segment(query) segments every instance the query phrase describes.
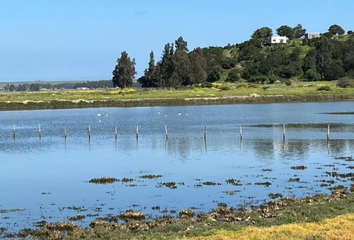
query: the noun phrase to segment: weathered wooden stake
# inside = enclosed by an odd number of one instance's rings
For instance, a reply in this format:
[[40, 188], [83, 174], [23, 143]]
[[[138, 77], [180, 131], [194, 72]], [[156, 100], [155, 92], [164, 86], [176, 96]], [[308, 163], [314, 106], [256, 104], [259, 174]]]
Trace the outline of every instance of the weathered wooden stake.
[[138, 140], [139, 136], [139, 129], [137, 124], [136, 131], [136, 137]]
[[38, 127], [39, 134], [39, 138], [41, 138], [41, 127], [39, 123], [39, 129]]
[[67, 137], [66, 125], [64, 128], [64, 136], [63, 134], [64, 139], [68, 138]]
[[166, 124], [165, 126], [165, 134], [167, 140], [168, 138], [168, 132]]
[[207, 125], [205, 125], [204, 132], [204, 138], [206, 138], [207, 134]]
[[240, 126], [240, 140], [242, 140], [243, 136], [242, 130], [242, 126]]
[[13, 125], [13, 137], [15, 140], [16, 136], [16, 132], [15, 125]]
[[283, 124], [283, 141], [284, 143], [286, 138], [285, 135], [285, 124]]
[[88, 135], [90, 141], [91, 138], [91, 129], [89, 124], [88, 129]]
[[115, 140], [117, 140], [117, 127], [114, 128], [115, 134]]
[[328, 124], [327, 133], [327, 141], [329, 141], [330, 137], [330, 124]]

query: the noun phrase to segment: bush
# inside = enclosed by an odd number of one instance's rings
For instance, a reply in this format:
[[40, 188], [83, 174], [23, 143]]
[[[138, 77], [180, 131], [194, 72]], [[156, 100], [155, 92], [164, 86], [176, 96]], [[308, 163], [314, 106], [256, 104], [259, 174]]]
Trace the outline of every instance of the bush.
[[337, 87], [346, 88], [353, 88], [354, 86], [354, 80], [346, 79], [339, 79], [336, 85]]
[[218, 87], [218, 89], [223, 90], [230, 90], [231, 88], [231, 87], [226, 85], [222, 85]]
[[226, 80], [224, 81], [230, 82], [234, 82], [238, 81], [241, 77], [240, 75], [241, 75], [239, 70], [237, 69], [231, 69]]
[[318, 87], [317, 90], [318, 91], [329, 91], [332, 89], [328, 86], [320, 86], [322, 87]]
[[213, 86], [213, 84], [209, 82], [202, 82], [201, 85], [202, 88], [212, 88]]
[[284, 82], [286, 86], [291, 86], [292, 84], [293, 83], [289, 80], [287, 80]]
[[304, 75], [305, 79], [309, 81], [317, 81], [321, 79], [321, 75], [314, 69], [310, 69], [306, 71]]
[[247, 86], [250, 88], [256, 88], [260, 86], [256, 83], [252, 83]]
[[220, 79], [220, 78], [222, 74], [222, 69], [218, 67], [214, 68], [208, 73], [207, 80], [205, 81], [210, 82], [214, 82]]
[[268, 80], [268, 77], [264, 76], [253, 76], [249, 78], [248, 82], [259, 83], [259, 82], [262, 83], [262, 84]]
[[237, 85], [237, 88], [247, 88], [250, 86], [246, 83], [241, 83]]

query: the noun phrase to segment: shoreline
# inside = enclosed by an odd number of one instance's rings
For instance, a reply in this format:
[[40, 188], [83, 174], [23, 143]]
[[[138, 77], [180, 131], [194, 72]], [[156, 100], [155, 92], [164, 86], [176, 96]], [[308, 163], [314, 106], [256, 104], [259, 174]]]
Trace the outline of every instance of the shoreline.
[[[5, 238], [23, 238], [32, 237], [42, 239], [75, 239], [79, 238], [102, 239], [109, 239], [113, 236], [120, 239], [170, 239], [208, 236], [212, 237], [217, 235], [219, 231], [228, 231], [229, 233], [236, 234], [250, 227], [265, 228], [290, 224], [320, 223], [324, 220], [342, 216], [354, 212], [354, 206], [351, 205], [354, 200], [354, 193], [348, 193], [344, 187], [340, 185], [330, 194], [318, 194], [311, 196], [299, 198], [283, 197], [279, 196], [280, 200], [274, 200], [255, 206], [250, 209], [243, 208], [235, 209], [224, 204], [219, 204], [216, 209], [211, 209], [209, 213], [197, 212], [191, 209], [184, 209], [180, 210], [177, 217], [166, 214], [160, 217], [152, 218], [147, 217], [143, 212], [128, 210], [117, 215], [109, 214], [105, 217], [100, 217], [96, 218], [90, 222], [89, 227], [84, 227], [74, 223], [85, 217], [79, 213], [74, 219], [62, 222], [54, 222], [40, 221], [41, 225], [36, 228], [26, 228], [22, 229], [17, 232], [8, 232], [6, 228], [0, 228], [0, 237]], [[350, 190], [353, 191], [353, 184]]]
[[315, 94], [293, 95], [259, 95], [254, 93], [249, 95], [235, 96], [206, 97], [184, 98], [134, 98], [115, 100], [87, 100], [83, 99], [71, 100], [32, 101], [34, 100], [0, 102], [0, 111], [15, 110], [25, 110], [48, 109], [64, 109], [85, 108], [108, 107], [134, 107], [157, 106], [177, 106], [200, 105], [210, 105], [233, 104], [245, 104], [254, 103], [258, 104], [263, 103], [280, 103], [303, 102], [339, 101], [350, 101], [354, 100], [354, 93], [344, 94]]

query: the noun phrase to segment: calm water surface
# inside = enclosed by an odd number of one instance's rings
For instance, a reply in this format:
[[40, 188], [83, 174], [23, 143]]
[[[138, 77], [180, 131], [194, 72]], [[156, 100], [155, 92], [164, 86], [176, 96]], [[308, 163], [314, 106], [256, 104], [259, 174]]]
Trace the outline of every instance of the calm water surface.
[[[233, 207], [256, 205], [270, 200], [268, 193], [281, 193], [285, 196], [301, 197], [318, 193], [330, 193], [329, 187], [341, 184], [347, 186], [352, 183], [348, 179], [331, 177], [327, 172], [349, 173], [351, 163], [334, 158], [340, 156], [352, 156], [354, 139], [354, 115], [331, 115], [322, 113], [353, 111], [353, 102], [323, 102], [313, 103], [226, 105], [163, 107], [76, 109], [64, 110], [14, 111], [0, 111], [0, 227], [7, 227], [9, 231], [15, 231], [24, 227], [32, 227], [36, 221], [65, 221], [71, 216], [93, 214], [104, 216], [108, 214], [117, 214], [128, 209], [140, 210], [153, 217], [163, 214], [163, 210], [179, 210], [192, 207], [205, 212], [217, 207], [217, 202], [224, 202]], [[132, 178], [132, 182], [98, 185], [89, 183], [89, 179], [101, 177]], [[162, 178], [144, 179], [139, 177], [147, 174], [162, 175]], [[166, 182], [175, 182], [177, 188], [173, 189], [160, 185]], [[227, 184], [226, 179], [240, 180], [241, 186]], [[327, 123], [331, 125], [330, 142], [326, 141]], [[77, 223], [86, 226], [93, 218], [88, 217]], [[282, 138], [282, 124], [286, 124], [286, 143]], [[292, 170], [291, 166], [306, 166], [306, 170]], [[91, 141], [88, 140], [87, 126], [91, 125]], [[165, 140], [164, 125], [168, 128], [169, 139]], [[243, 141], [239, 137], [239, 126], [243, 128]], [[39, 123], [42, 131], [42, 138], [37, 137]], [[67, 140], [63, 138], [64, 125], [67, 129]], [[13, 140], [13, 125], [16, 125], [16, 138]], [[207, 139], [203, 138], [205, 125], [207, 125]], [[139, 125], [139, 138], [137, 142], [135, 133]], [[114, 136], [114, 126], [118, 131], [118, 140]], [[268, 186], [255, 184], [265, 182], [272, 184]], [[335, 184], [326, 184], [327, 180], [334, 180]], [[203, 185], [209, 181], [217, 185]], [[161, 210], [152, 210], [158, 205]]]

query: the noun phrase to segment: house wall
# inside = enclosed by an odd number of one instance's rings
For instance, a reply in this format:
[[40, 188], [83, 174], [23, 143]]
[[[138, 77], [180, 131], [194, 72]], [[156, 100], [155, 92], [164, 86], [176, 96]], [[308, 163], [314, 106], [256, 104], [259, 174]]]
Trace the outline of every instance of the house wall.
[[320, 33], [306, 33], [305, 37], [308, 39], [311, 39], [320, 37]]
[[267, 39], [267, 43], [270, 44], [274, 44], [285, 43], [287, 42], [287, 38], [283, 36], [273, 36], [275, 37], [270, 37]]

